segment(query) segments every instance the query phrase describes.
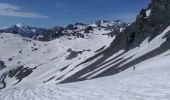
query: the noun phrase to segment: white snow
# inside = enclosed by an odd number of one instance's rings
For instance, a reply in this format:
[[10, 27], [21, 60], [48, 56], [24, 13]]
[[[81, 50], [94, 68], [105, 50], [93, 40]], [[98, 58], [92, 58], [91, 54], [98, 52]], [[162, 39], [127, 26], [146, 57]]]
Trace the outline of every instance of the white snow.
[[[101, 34], [107, 33], [109, 31], [99, 30], [94, 28], [94, 33], [85, 38], [86, 39], [78, 38], [69, 41], [66, 36], [49, 42], [43, 42], [31, 40], [32, 41], [28, 42], [29, 38], [23, 38], [18, 35], [9, 33], [4, 33], [0, 34], [0, 36], [4, 38], [0, 40], [0, 60], [4, 61], [7, 67], [1, 70], [0, 71], [0, 76], [11, 69], [15, 68], [21, 65], [24, 65], [32, 68], [39, 65], [38, 69], [34, 70], [32, 74], [22, 80], [18, 85], [11, 86], [18, 81], [14, 78], [9, 78], [8, 76], [5, 80], [7, 87], [0, 91], [0, 100], [169, 100], [170, 98], [170, 66], [169, 68], [170, 62], [169, 63], [170, 55], [170, 50], [163, 53], [154, 57], [139, 63], [135, 65], [136, 69], [137, 70], [133, 70], [133, 66], [130, 68], [116, 75], [112, 76], [105, 77], [97, 79], [80, 82], [56, 85], [59, 82], [65, 79], [79, 71], [100, 58], [104, 55], [102, 55], [95, 59], [90, 62], [86, 63], [81, 66], [75, 67], [77, 65], [93, 55], [95, 55], [95, 51], [99, 49], [104, 46], [108, 47], [113, 39]], [[164, 37], [166, 33], [170, 31], [170, 25], [162, 33], [152, 40], [153, 41], [148, 42], [148, 39], [144, 40], [140, 46], [133, 49], [125, 53], [124, 54], [124, 50], [121, 50], [102, 63], [104, 63], [120, 54], [123, 54], [110, 62], [98, 67], [96, 70], [89, 72], [79, 77], [82, 78], [86, 76], [91, 75], [88, 79], [92, 78], [113, 66], [113, 65], [118, 63], [130, 57], [132, 57], [120, 65], [120, 66], [125, 64], [147, 53], [160, 47], [166, 40]], [[66, 51], [70, 48], [76, 51], [80, 51], [89, 49], [92, 51], [86, 51], [74, 59], [68, 60], [64, 59], [70, 54]], [[47, 80], [53, 76], [55, 78], [46, 83], [42, 83]], [[59, 69], [64, 67], [69, 66], [63, 71], [59, 71]], [[39, 49], [33, 52], [31, 47]], [[12, 57], [14, 59], [11, 61], [7, 60]], [[121, 58], [122, 59], [114, 63], [113, 62]], [[56, 81], [59, 78], [64, 75], [61, 79]], [[20, 64], [16, 63], [21, 60]], [[23, 52], [19, 53], [20, 49]], [[112, 65], [108, 65], [112, 63]]]
[[131, 68], [119, 74], [112, 76], [81, 82], [72, 83], [60, 85], [46, 85], [33, 87], [31, 86], [15, 87], [8, 89], [7, 89], [0, 91], [0, 100], [169, 100], [170, 96], [170, 71], [169, 63], [170, 56], [164, 56], [169, 53], [170, 53], [170, 51], [167, 52], [156, 57], [150, 59], [146, 61], [142, 62], [137, 65], [136, 66], [136, 71]]
[[18, 23], [15, 25], [19, 28], [26, 28], [27, 26], [22, 23]]
[[[153, 41], [148, 42], [148, 38], [141, 43], [140, 47], [137, 47], [131, 50], [130, 50], [122, 55], [111, 61], [97, 68], [93, 71], [87, 73], [86, 76], [92, 74], [92, 75], [88, 77], [88, 79], [92, 78], [100, 74], [114, 65], [115, 65], [126, 59], [127, 59], [127, 60], [120, 64], [119, 67], [120, 67], [136, 59], [137, 58], [138, 58], [160, 47], [160, 45], [164, 43], [166, 40], [166, 38], [163, 39], [163, 37], [164, 37], [166, 33], [170, 31], [170, 26], [168, 27], [159, 35], [152, 40]], [[109, 58], [104, 62], [102, 63], [104, 63], [112, 58], [113, 58], [118, 54], [122, 54], [123, 52], [121, 49], [120, 51]], [[116, 62], [115, 61], [119, 59], [122, 59]], [[113, 63], [114, 62], [116, 63]]]
[[[33, 39], [24, 38], [18, 35], [10, 33], [1, 33], [0, 36], [4, 38], [0, 40], [0, 60], [4, 61], [7, 67], [1, 70], [0, 72], [0, 76], [4, 73], [9, 71], [10, 70], [18, 67], [24, 65], [25, 67], [34, 68], [35, 66], [39, 66], [38, 69], [34, 70], [34, 72], [26, 78], [25, 78], [18, 84], [22, 84], [27, 83], [27, 79], [34, 83], [36, 80], [36, 82], [35, 86], [37, 83], [41, 84], [45, 81], [54, 76], [56, 76], [56, 77], [48, 83], [57, 83], [60, 81], [54, 81], [58, 78], [67, 73], [68, 73], [67, 76], [69, 76], [75, 73], [83, 68], [84, 67], [79, 67], [75, 68], [75, 66], [82, 62], [86, 59], [96, 54], [95, 51], [99, 49], [104, 46], [105, 46], [106, 49], [114, 39], [114, 37], [112, 38], [106, 35], [101, 34], [105, 34], [110, 32], [107, 30], [101, 29], [100, 31], [96, 28], [94, 28], [94, 32], [87, 35], [86, 38], [72, 38], [72, 40], [66, 39], [69, 37], [62, 37], [58, 39], [48, 42], [43, 42], [32, 40]], [[71, 53], [67, 52], [68, 49], [72, 49], [74, 51], [84, 51], [76, 57], [72, 59], [68, 60], [66, 60], [67, 56]], [[5, 80], [7, 87], [13, 86], [12, 85], [18, 81], [14, 78], [9, 78], [8, 76]], [[58, 70], [68, 65], [70, 65], [67, 69], [61, 72]], [[38, 50], [33, 51], [35, 47]], [[9, 58], [12, 58], [12, 61], [9, 61]], [[61, 80], [65, 79], [67, 77], [64, 77]], [[17, 26], [21, 26], [23, 25], [19, 25]], [[74, 71], [70, 70], [74, 69]]]
[[36, 32], [36, 29], [32, 29], [32, 32]]
[[150, 16], [151, 10], [152, 9], [148, 9], [146, 12], [146, 18], [148, 18]]

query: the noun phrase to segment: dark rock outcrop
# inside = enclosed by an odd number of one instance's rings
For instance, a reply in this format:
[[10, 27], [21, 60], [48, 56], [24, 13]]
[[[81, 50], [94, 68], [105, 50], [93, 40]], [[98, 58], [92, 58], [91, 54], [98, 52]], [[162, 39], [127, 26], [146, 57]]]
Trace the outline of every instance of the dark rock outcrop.
[[0, 70], [6, 67], [5, 63], [2, 61], [0, 61]]
[[12, 85], [15, 85], [20, 82], [22, 81], [22, 79], [26, 77], [32, 73], [34, 69], [36, 69], [36, 67], [34, 68], [31, 68], [23, 66], [20, 66], [14, 69], [12, 69], [7, 72], [3, 73], [1, 77], [0, 78], [0, 84], [2, 84], [2, 88], [1, 86], [0, 89], [2, 89], [6, 87], [6, 83], [5, 80], [7, 77], [10, 78], [14, 78], [18, 81], [14, 84]]
[[[131, 25], [125, 29], [125, 31], [118, 35], [111, 45], [111, 47], [113, 47], [117, 49], [118, 50], [113, 50], [116, 52], [121, 49], [128, 50], [138, 46], [142, 43], [144, 39], [149, 38], [149, 42], [150, 41], [158, 35], [166, 28], [170, 25], [170, 1], [168, 0], [152, 0], [152, 2], [147, 9], [142, 9], [140, 15], [137, 16], [136, 22], [135, 22]], [[144, 13], [146, 13], [146, 10], [150, 10], [149, 9], [151, 10], [150, 14], [147, 19], [146, 16]], [[121, 45], [117, 45], [120, 44], [121, 42]]]

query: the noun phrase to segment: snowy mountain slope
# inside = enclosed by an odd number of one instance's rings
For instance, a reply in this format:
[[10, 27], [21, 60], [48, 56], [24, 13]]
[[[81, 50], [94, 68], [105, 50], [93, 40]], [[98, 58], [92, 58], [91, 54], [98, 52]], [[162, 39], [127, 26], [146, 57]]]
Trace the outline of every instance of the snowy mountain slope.
[[[85, 66], [84, 69], [80, 69], [79, 72], [75, 72], [74, 70], [64, 76], [59, 80], [61, 80], [65, 83], [66, 82], [84, 80], [89, 79], [106, 76], [112, 75], [123, 71], [124, 70], [129, 67], [131, 67], [136, 64], [143, 61], [153, 57], [162, 53], [168, 50], [169, 50], [169, 46], [165, 45], [167, 44], [169, 44], [164, 37], [169, 31], [170, 33], [170, 26], [169, 26], [159, 35], [151, 41], [149, 43], [148, 39], [144, 40], [139, 47], [137, 47], [128, 51], [122, 50], [121, 50], [118, 52], [109, 57], [109, 56], [102, 62], [101, 63], [101, 59], [107, 55], [102, 53], [99, 55], [97, 55], [97, 58], [91, 59], [90, 60], [90, 61], [97, 60], [94, 62], [89, 62], [88, 60], [76, 66], [77, 69], [83, 67], [81, 66]], [[167, 47], [165, 49], [164, 45], [165, 46]], [[70, 74], [72, 75], [69, 75]]]
[[[42, 42], [31, 40], [26, 38], [23, 46], [23, 38], [18, 35], [11, 35], [11, 33], [5, 33], [1, 34], [4, 40], [0, 42], [1, 44], [1, 61], [3, 61], [6, 67], [1, 69], [1, 88], [21, 85], [26, 84], [39, 85], [48, 84], [50, 85], [64, 82], [68, 82], [91, 79], [98, 77], [102, 77], [103, 73], [106, 74], [113, 74], [121, 72], [125, 69], [130, 66], [131, 67], [134, 65], [138, 64], [138, 61], [136, 63], [136, 59], [140, 61], [141, 62], [153, 57], [155, 57], [150, 55], [145, 57], [145, 55], [152, 54], [152, 51], [156, 50], [160, 48], [162, 44], [166, 43], [166, 39], [162, 38], [170, 31], [170, 25], [162, 33], [152, 40], [153, 41], [148, 42], [148, 39], [144, 40], [140, 46], [130, 50], [126, 52], [122, 50], [108, 58], [102, 63], [94, 69], [89, 69], [93, 63], [97, 63], [95, 62], [103, 57], [103, 54], [94, 59], [89, 62], [81, 63], [85, 60], [96, 54], [95, 51], [104, 45], [109, 48], [109, 44], [113, 38], [110, 38], [110, 41], [107, 42], [109, 36], [105, 36], [106, 40], [102, 43], [101, 38], [104, 39], [104, 37], [99, 35], [95, 36], [95, 38], [90, 38], [90, 40], [86, 39], [80, 39], [72, 41], [69, 41], [66, 39], [54, 40], [50, 42]], [[68, 57], [74, 53], [81, 50], [82, 52], [74, 57]], [[95, 45], [88, 45], [93, 42], [96, 42]], [[80, 46], [81, 42], [85, 45]], [[101, 43], [97, 45], [98, 41]], [[113, 67], [115, 68], [110, 71]], [[8, 50], [5, 54], [4, 52]], [[78, 48], [77, 45], [80, 45]], [[158, 53], [161, 54], [161, 52]], [[141, 58], [144, 57], [144, 59]]]
[[[28, 38], [24, 38], [21, 36], [17, 34], [7, 33], [1, 33], [0, 36], [1, 37], [0, 42], [0, 56], [1, 54], [0, 61], [4, 63], [0, 67], [1, 84], [1, 88], [2, 88], [18, 84], [20, 82], [27, 83], [27, 79], [28, 80], [32, 83], [38, 84], [42, 84], [47, 83], [50, 78], [56, 76], [53, 80], [55, 84], [58, 83], [54, 80], [59, 77], [61, 76], [57, 74], [62, 74], [67, 73], [71, 70], [79, 63], [101, 51], [107, 48], [113, 40], [115, 38], [103, 34], [110, 32], [111, 31], [105, 30], [99, 30], [94, 28], [93, 32], [84, 38], [74, 38], [70, 39], [66, 36], [47, 42], [43, 42], [34, 40]], [[67, 67], [70, 69], [64, 72], [60, 72], [60, 70], [64, 69]]]
[[[98, 99], [105, 100], [169, 100], [170, 96], [169, 94], [170, 90], [169, 76], [170, 40], [170, 11], [169, 13], [170, 5], [170, 0], [151, 0], [151, 3], [147, 9], [142, 9], [135, 22], [130, 25], [123, 31], [121, 27], [117, 27], [118, 24], [111, 26], [109, 21], [99, 21], [96, 23], [89, 25], [76, 24], [80, 27], [73, 25], [69, 25], [67, 29], [59, 27], [52, 28], [51, 31], [60, 32], [65, 35], [48, 42], [36, 41], [29, 38], [24, 38], [17, 34], [5, 33], [0, 33], [0, 55], [3, 55], [0, 59], [0, 98], [10, 100], [28, 99], [33, 100], [37, 99], [44, 100], [48, 99], [52, 100], [61, 99], [71, 100], [69, 99], [78, 100]], [[77, 35], [83, 35], [83, 37], [77, 37]], [[84, 82], [77, 82], [82, 80]], [[69, 83], [71, 82], [75, 82], [77, 83]], [[61, 84], [66, 83], [68, 84]]]
[[[169, 11], [170, 7], [168, 4], [170, 4], [169, 0], [156, 1], [158, 0], [153, 0], [147, 9], [142, 9], [140, 14], [137, 17], [136, 21], [133, 23], [128, 27], [121, 33], [116, 36], [114, 40], [108, 48], [94, 56], [88, 59], [76, 66], [76, 68], [80, 68], [84, 65], [86, 67], [82, 69], [75, 73], [76, 72], [71, 72], [70, 71], [71, 75], [64, 75], [61, 80], [61, 83], [65, 83], [90, 79], [98, 78], [107, 76], [114, 75], [127, 69], [128, 68], [148, 59], [156, 56], [170, 49], [169, 33], [170, 17]], [[146, 15], [148, 10], [151, 10], [150, 15], [149, 13], [146, 19]], [[95, 62], [90, 62], [93, 61]]]
[[169, 100], [170, 96], [170, 81], [169, 83], [170, 77], [169, 79], [170, 72], [169, 74], [170, 68], [169, 66], [170, 62], [169, 63], [170, 56], [166, 54], [170, 54], [170, 50], [166, 52], [161, 54], [155, 57], [151, 58], [136, 65], [136, 70], [133, 70], [133, 68], [130, 68], [123, 72], [116, 75], [97, 79], [80, 82], [66, 84], [54, 85], [46, 85], [33, 87], [29, 84], [25, 84], [21, 86], [15, 86], [12, 88], [10, 88], [0, 91], [0, 99], [3, 100], [61, 100], [59, 99], [66, 100], [92, 100], [90, 99], [97, 100]]
[[[56, 30], [56, 34], [61, 33], [60, 37], [54, 40], [46, 42], [38, 41], [34, 40], [34, 33], [38, 39], [43, 38], [38, 32], [44, 30], [44, 29], [35, 28], [19, 23], [12, 27], [4, 30], [6, 30], [11, 32], [15, 31], [20, 33], [5, 33], [1, 32], [0, 35], [1, 40], [0, 41], [0, 56], [1, 54], [0, 61], [0, 89], [10, 86], [16, 85], [20, 83], [28, 83], [24, 80], [30, 80], [31, 83], [40, 84], [48, 83], [49, 81], [53, 81], [54, 84], [61, 82], [56, 80], [60, 79], [64, 75], [75, 69], [75, 72], [84, 68], [77, 69], [74, 67], [86, 59], [93, 56], [107, 48], [110, 44], [115, 38], [116, 34], [120, 33], [120, 31], [127, 25], [122, 22], [106, 22], [111, 24], [109, 26], [100, 28], [97, 26], [89, 28], [92, 25], [87, 25], [79, 23], [74, 24], [75, 29], [68, 28], [64, 29], [60, 27], [56, 27], [49, 30], [55, 32]], [[114, 31], [115, 30], [115, 34], [112, 36], [106, 34]], [[106, 29], [109, 27], [117, 27], [116, 29]], [[83, 37], [79, 37], [78, 34], [84, 35]], [[100, 25], [106, 24], [103, 21]], [[48, 36], [51, 38], [51, 35]], [[32, 37], [33, 34], [33, 39]]]

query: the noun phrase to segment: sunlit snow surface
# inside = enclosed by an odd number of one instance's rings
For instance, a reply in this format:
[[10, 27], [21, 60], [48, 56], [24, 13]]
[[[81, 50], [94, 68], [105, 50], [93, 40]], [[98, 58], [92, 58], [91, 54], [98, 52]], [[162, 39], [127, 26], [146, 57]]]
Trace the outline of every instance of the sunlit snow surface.
[[151, 9], [148, 9], [146, 12], [146, 17], [149, 17], [151, 12]]
[[[54, 84], [58, 84], [57, 83], [56, 79], [69, 72], [67, 76], [71, 75], [82, 69], [84, 67], [78, 68], [74, 68], [76, 65], [82, 62], [86, 59], [96, 54], [98, 52], [94, 52], [103, 47], [107, 48], [114, 39], [114, 37], [110, 37], [106, 35], [102, 35], [111, 32], [103, 29], [99, 31], [96, 27], [93, 32], [95, 33], [90, 33], [87, 38], [77, 38], [70, 40], [69, 41], [68, 37], [64, 37], [48, 42], [43, 42], [32, 40], [33, 39], [24, 38], [18, 35], [10, 33], [1, 33], [0, 36], [0, 61], [4, 61], [4, 62], [7, 67], [1, 70], [0, 71], [0, 76], [5, 73], [13, 69], [23, 65], [26, 67], [33, 68], [36, 66], [38, 66], [36, 70], [33, 71], [29, 76], [22, 80], [23, 83], [27, 83], [27, 79], [34, 83], [44, 84], [43, 83], [43, 82], [54, 76], [56, 76], [54, 79]], [[8, 76], [5, 80], [6, 83], [6, 87], [11, 86], [17, 82], [17, 81], [19, 81], [14, 78], [8, 78]], [[72, 51], [83, 52], [79, 54], [78, 53], [77, 57], [70, 59], [66, 59], [70, 54], [70, 52], [68, 52], [68, 49], [72, 49]], [[70, 66], [67, 69], [62, 72], [58, 70], [66, 66]], [[75, 70], [71, 72], [70, 72], [73, 68]], [[11, 58], [13, 59], [9, 61], [10, 57]]]
[[169, 63], [170, 56], [164, 56], [169, 53], [170, 53], [170, 51], [156, 57], [143, 62], [136, 65], [136, 71], [131, 68], [130, 68], [124, 72], [116, 75], [103, 78], [97, 79], [81, 82], [65, 84], [61, 85], [41, 86], [33, 87], [29, 85], [28, 85], [21, 87], [15, 87], [7, 89], [0, 91], [0, 100], [169, 100], [170, 96], [170, 66], [169, 68], [170, 62]]
[[[170, 56], [170, 50], [149, 59], [139, 63], [135, 65], [135, 71], [132, 67], [116, 75], [80, 82], [56, 85], [51, 83], [56, 83], [51, 81], [47, 84], [40, 84], [43, 79], [53, 75], [60, 76], [60, 74], [64, 74], [67, 73], [67, 70], [61, 73], [56, 72], [58, 68], [54, 66], [58, 63], [51, 62], [47, 64], [53, 65], [52, 70], [49, 70], [48, 66], [41, 66], [41, 69], [35, 72], [28, 77], [23, 80], [22, 83], [14, 86], [10, 86], [14, 80], [8, 80], [8, 87], [0, 91], [0, 100], [169, 100], [170, 98], [170, 60], [169, 62]], [[165, 29], [162, 33], [152, 40], [153, 41], [148, 42], [148, 39], [144, 40], [140, 46], [130, 50], [116, 59], [123, 57], [122, 60], [127, 58], [132, 57], [122, 64], [123, 65], [147, 53], [160, 47], [166, 40], [164, 37], [166, 33], [170, 31], [170, 26]], [[66, 74], [65, 78], [73, 74], [86, 66], [80, 67], [74, 69], [75, 62], [73, 65], [68, 68], [68, 71], [73, 68], [74, 70], [70, 73]], [[60, 61], [60, 65], [67, 63], [78, 61], [77, 63], [81, 61], [76, 60], [66, 61], [63, 57]], [[124, 52], [122, 49], [121, 51], [115, 54], [106, 60], [106, 61]], [[90, 77], [96, 76], [98, 74], [102, 72], [102, 69], [97, 72], [92, 74]], [[55, 55], [49, 53], [48, 56], [50, 58], [44, 58], [44, 62]], [[1, 59], [7, 62], [7, 58], [3, 57]], [[40, 58], [35, 59], [41, 64], [41, 60], [37, 60]], [[7, 65], [12, 67], [12, 62]], [[107, 66], [104, 70], [110, 67], [111, 66]], [[48, 46], [52, 48], [49, 50], [53, 50], [52, 46]], [[63, 49], [59, 52], [61, 52], [67, 49]], [[10, 46], [15, 47], [16, 45], [12, 45]], [[40, 45], [44, 45], [42, 42]], [[8, 70], [8, 67], [7, 68], [4, 70]], [[99, 56], [97, 59], [101, 58]], [[61, 61], [63, 59], [63, 64]], [[103, 67], [107, 65], [102, 66]], [[53, 45], [55, 44], [50, 44]], [[9, 54], [10, 56], [10, 51]], [[35, 53], [36, 54], [39, 52]]]

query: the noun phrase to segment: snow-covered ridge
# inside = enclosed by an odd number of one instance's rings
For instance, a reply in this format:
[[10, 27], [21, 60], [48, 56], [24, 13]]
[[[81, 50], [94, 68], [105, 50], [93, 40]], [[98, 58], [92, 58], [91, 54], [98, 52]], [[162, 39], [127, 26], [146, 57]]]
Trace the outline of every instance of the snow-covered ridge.
[[4, 26], [0, 26], [0, 30], [2, 30], [7, 28], [9, 27]]
[[22, 36], [30, 38], [41, 41], [51, 41], [51, 40], [65, 36], [66, 36], [70, 39], [71, 38], [86, 38], [84, 37], [88, 34], [86, 33], [95, 33], [96, 29], [104, 31], [107, 31], [106, 35], [107, 34], [111, 32], [117, 33], [123, 30], [127, 27], [127, 24], [126, 24], [122, 22], [112, 21], [114, 22], [106, 21], [101, 21], [101, 23], [100, 24], [98, 20], [94, 25], [90, 24], [89, 25], [81, 23], [70, 24], [66, 27], [61, 27], [57, 26], [50, 29], [38, 28], [29, 26], [22, 23], [19, 23], [11, 27], [5, 29], [1, 29], [2, 32], [7, 33], [11, 33], [20, 34]]
[[15, 25], [19, 28], [27, 28], [27, 25], [26, 25], [22, 23], [18, 23]]

